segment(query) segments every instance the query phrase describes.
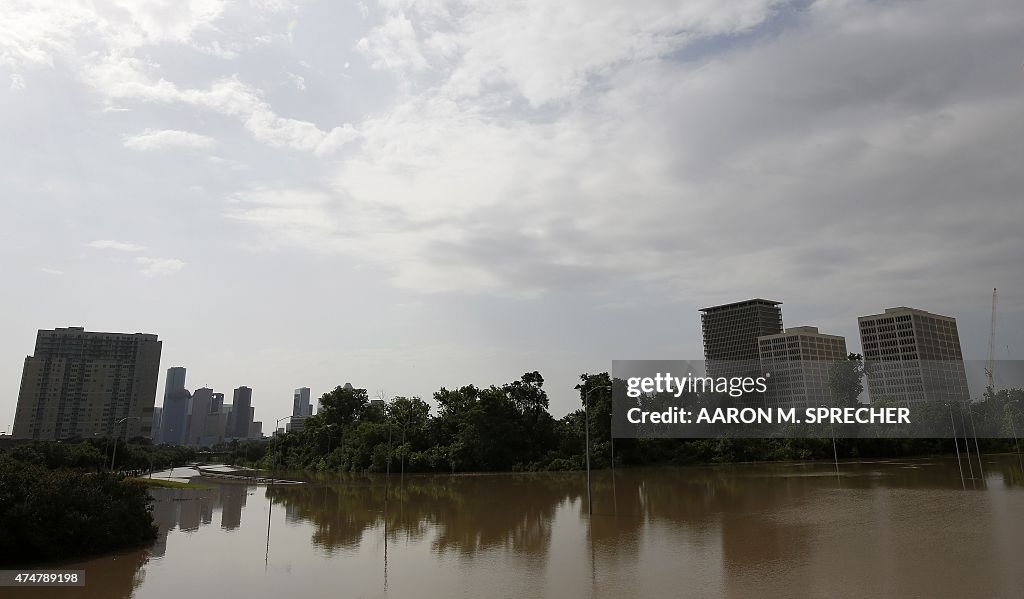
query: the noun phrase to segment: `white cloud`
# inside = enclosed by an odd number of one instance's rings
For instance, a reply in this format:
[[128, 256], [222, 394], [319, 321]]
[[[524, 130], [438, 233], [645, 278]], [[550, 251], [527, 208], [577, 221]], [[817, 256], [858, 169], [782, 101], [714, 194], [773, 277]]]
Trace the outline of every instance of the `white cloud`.
[[56, 269], [45, 267], [36, 267], [36, 271], [46, 274], [56, 276], [61, 276], [65, 274], [64, 271]]
[[269, 1], [230, 5], [222, 0], [190, 0], [186, 2], [153, 2], [121, 0], [99, 5], [84, 0], [44, 4], [16, 1], [0, 22], [0, 63], [16, 67], [53, 66], [58, 56], [109, 105], [117, 101], [119, 109], [129, 101], [191, 105], [236, 118], [258, 140], [267, 144], [326, 155], [339, 147], [339, 142], [353, 127], [347, 124], [326, 131], [307, 121], [278, 116], [255, 87], [241, 83], [237, 75], [218, 78], [206, 89], [183, 88], [158, 75], [161, 67], [140, 50], [165, 45], [180, 45], [201, 53], [227, 59], [236, 58], [244, 49], [273, 40], [275, 36], [288, 37], [279, 32], [269, 35], [253, 35], [237, 23], [233, 38], [227, 39], [218, 23], [230, 12], [243, 23], [250, 21], [260, 27], [268, 27], [265, 16], [293, 10], [292, 3]]
[[295, 86], [296, 90], [301, 92], [306, 90], [306, 85], [304, 77], [301, 76], [294, 73], [289, 72], [287, 75], [288, 80]]
[[166, 258], [138, 257], [134, 261], [142, 267], [140, 271], [144, 276], [150, 277], [154, 277], [172, 274], [182, 270], [187, 264], [183, 261], [178, 259]]
[[[232, 205], [230, 216], [282, 235], [273, 237], [318, 251], [342, 251], [384, 265], [397, 285], [417, 291], [478, 291], [533, 295], [552, 289], [617, 280], [661, 280], [667, 288], [690, 289], [697, 279], [705, 293], [727, 295], [739, 288], [775, 289], [780, 281], [817, 283], [841, 276], [856, 285], [886, 285], [912, 271], [968, 259], [947, 245], [934, 246], [935, 230], [952, 231], [965, 189], [984, 189], [992, 210], [972, 216], [976, 226], [1005, 230], [1010, 190], [1022, 183], [1009, 159], [1024, 112], [1017, 90], [996, 67], [975, 57], [1004, 53], [1021, 18], [999, 19], [1012, 4], [995, 4], [980, 12], [954, 2], [932, 6], [819, 3], [787, 20], [785, 31], [742, 37], [773, 15], [773, 2], [679, 5], [652, 1], [628, 6], [612, 2], [462, 6], [396, 1], [381, 4], [401, 26], [384, 23], [359, 46], [376, 67], [406, 73], [429, 70], [432, 75], [402, 89], [396, 104], [359, 123], [360, 146], [337, 165], [325, 184], [278, 184], [274, 206], [244, 201]], [[916, 246], [930, 251], [902, 264], [897, 258], [911, 231], [924, 226]], [[968, 168], [964, 157], [985, 148], [984, 169]], [[845, 267], [834, 272], [814, 260], [825, 255]], [[876, 265], [883, 260], [896, 270], [885, 276]], [[320, 192], [315, 205], [301, 199]]]
[[346, 124], [324, 131], [311, 122], [278, 116], [262, 97], [262, 93], [233, 76], [214, 81], [208, 89], [181, 89], [175, 84], [164, 79], [154, 79], [146, 72], [156, 67], [136, 58], [127, 56], [110, 56], [100, 62], [87, 68], [86, 80], [110, 100], [136, 100], [166, 104], [184, 104], [206, 109], [235, 118], [258, 140], [271, 146], [312, 152], [319, 156], [329, 155], [346, 143], [355, 140], [358, 136], [352, 125]]
[[627, 3], [616, 0], [529, 0], [513, 3], [465, 3], [460, 0], [380, 0], [387, 15], [383, 22], [357, 43], [357, 49], [371, 60], [372, 67], [397, 71], [422, 71], [432, 67], [447, 70], [446, 91], [456, 96], [475, 96], [500, 86], [510, 86], [534, 107], [571, 98], [585, 88], [593, 77], [602, 77], [626, 64], [661, 58], [698, 40], [741, 33], [763, 23], [772, 13], [776, 0], [745, 0], [734, 2], [703, 0], [680, 3], [673, 0], [639, 0]]
[[146, 151], [170, 147], [194, 149], [207, 149], [215, 146], [216, 140], [210, 137], [185, 131], [146, 129], [140, 133], [124, 137], [123, 143], [125, 147], [135, 150]]
[[10, 77], [10, 84], [9, 89], [16, 91], [25, 90], [26, 85], [24, 78], [21, 74], [17, 73], [13, 73]]
[[123, 252], [138, 252], [145, 251], [146, 247], [137, 244], [110, 240], [98, 240], [88, 243], [88, 247], [95, 249], [106, 249]]
[[411, 21], [402, 13], [387, 18], [383, 24], [372, 31], [370, 35], [359, 40], [355, 48], [370, 59], [373, 68], [398, 71], [420, 71], [428, 68], [428, 61], [420, 52], [418, 40]]

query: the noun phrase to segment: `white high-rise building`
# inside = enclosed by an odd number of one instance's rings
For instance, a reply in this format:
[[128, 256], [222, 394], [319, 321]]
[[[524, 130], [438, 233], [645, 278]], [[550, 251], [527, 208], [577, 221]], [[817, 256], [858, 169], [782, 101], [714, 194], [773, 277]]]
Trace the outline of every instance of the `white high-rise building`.
[[858, 324], [867, 372], [868, 390], [872, 401], [884, 396], [904, 402], [935, 401], [967, 401], [970, 397], [956, 322], [955, 318], [907, 307], [887, 308], [884, 313], [859, 317]]

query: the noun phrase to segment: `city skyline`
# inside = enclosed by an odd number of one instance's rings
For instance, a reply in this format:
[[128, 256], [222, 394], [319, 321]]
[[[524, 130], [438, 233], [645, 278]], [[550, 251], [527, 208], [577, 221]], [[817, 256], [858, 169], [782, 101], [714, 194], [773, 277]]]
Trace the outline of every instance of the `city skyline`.
[[11, 12], [0, 45], [0, 180], [6, 232], [0, 244], [6, 291], [0, 304], [0, 431], [12, 425], [23, 363], [39, 328], [83, 326], [90, 330], [154, 332], [165, 342], [161, 365], [186, 365], [196, 382], [214, 389], [253, 388], [262, 421], [287, 415], [294, 388], [308, 385], [316, 396], [345, 382], [388, 395], [429, 395], [443, 386], [500, 384], [540, 370], [556, 417], [578, 407], [578, 375], [609, 370], [611, 360], [702, 356], [697, 308], [759, 295], [787, 302], [786, 322], [842, 336], [859, 352], [856, 317], [902, 304], [956, 317], [965, 359], [987, 358], [991, 289], [999, 287], [998, 359], [1020, 358], [1024, 348], [1024, 299], [1020, 149], [1024, 131], [1023, 15], [1015, 1], [876, 4], [805, 2], [696, 3], [686, 9], [660, 2], [466, 5], [438, 2], [190, 4], [169, 12], [148, 5], [44, 4]]
[[[748, 353], [751, 339], [756, 357], [747, 359], [760, 370], [768, 363], [787, 363], [782, 353], [777, 354], [768, 346], [784, 338], [803, 339], [807, 336], [841, 344], [834, 350], [829, 350], [817, 359], [833, 359], [848, 352], [863, 354], [867, 361], [886, 359], [875, 349], [864, 350], [864, 323], [893, 314], [917, 314], [950, 322], [955, 350], [945, 353], [930, 355], [931, 360], [945, 359], [964, 360], [955, 317], [935, 314], [922, 309], [903, 306], [885, 308], [881, 314], [856, 316], [857, 336], [850, 340], [859, 343], [859, 347], [848, 347], [846, 336], [819, 332], [818, 327], [805, 324], [784, 328], [780, 307], [785, 302], [753, 298], [698, 309], [705, 361], [709, 358], [709, 332], [712, 340], [711, 352], [728, 360], [738, 359], [734, 352]], [[194, 396], [186, 389], [186, 367], [174, 366], [165, 369], [161, 366], [164, 395], [155, 399], [154, 408], [162, 410], [177, 403], [179, 408], [172, 407], [166, 422], [172, 422], [177, 411], [186, 419], [185, 430], [189, 429], [195, 417], [192, 410]], [[217, 403], [212, 415], [219, 415], [223, 421], [218, 428], [229, 438], [228, 431], [242, 429], [231, 409], [241, 396], [249, 412], [248, 428], [251, 438], [254, 422], [262, 428], [262, 422], [255, 420], [255, 408], [252, 404], [252, 389], [244, 385], [233, 389], [233, 403], [224, 410], [224, 395], [205, 385], [196, 389], [205, 393], [200, 399], [202, 418], [207, 414], [212, 403]], [[290, 404], [289, 421], [282, 427], [286, 430], [301, 430], [303, 419], [319, 412], [321, 393], [313, 394], [309, 387], [294, 388]], [[749, 329], [749, 336], [723, 344], [715, 339], [737, 325]], [[813, 378], [815, 386], [822, 387], [828, 377], [818, 372]], [[89, 332], [96, 335], [133, 336], [126, 333]], [[420, 396], [432, 404], [432, 392], [423, 394], [408, 394]], [[327, 388], [324, 393], [338, 387], [353, 388], [350, 382]], [[198, 444], [202, 439], [185, 439], [185, 444]], [[182, 437], [184, 433], [170, 434], [170, 439]], [[709, 330], [711, 314], [717, 319]], [[864, 397], [871, 397], [866, 383]], [[168, 436], [166, 423], [160, 433]], [[64, 330], [79, 331], [81, 327], [71, 327]], [[136, 332], [135, 336], [156, 337]], [[40, 334], [53, 331], [39, 330]], [[318, 408], [313, 411], [313, 400]]]

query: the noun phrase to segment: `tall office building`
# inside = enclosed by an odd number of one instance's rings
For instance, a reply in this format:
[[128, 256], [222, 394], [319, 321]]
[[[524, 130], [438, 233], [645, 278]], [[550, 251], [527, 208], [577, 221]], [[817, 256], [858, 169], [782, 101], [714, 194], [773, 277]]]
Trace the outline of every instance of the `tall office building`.
[[293, 397], [293, 409], [292, 416], [312, 416], [312, 405], [310, 402], [310, 389], [306, 387], [295, 389]]
[[167, 370], [163, 408], [161, 439], [162, 443], [178, 445], [185, 444], [188, 438], [189, 411], [191, 395], [185, 387], [186, 381], [186, 369], [182, 367], [172, 367]]
[[162, 443], [162, 421], [163, 411], [161, 407], [154, 407], [152, 421], [152, 435], [151, 440], [154, 445], [158, 445]]
[[708, 376], [714, 377], [757, 376], [760, 369], [758, 338], [783, 332], [780, 302], [757, 298], [749, 300], [700, 309], [704, 350]]
[[196, 446], [211, 446], [224, 441], [227, 422], [228, 413], [224, 406], [224, 394], [215, 392], [209, 388], [203, 387], [195, 391], [192, 397], [191, 410], [189, 421], [187, 445]]
[[231, 415], [231, 425], [230, 430], [226, 433], [226, 437], [231, 438], [244, 439], [249, 437], [251, 425], [252, 425], [254, 412], [252, 406], [252, 389], [246, 386], [242, 386], [235, 389], [233, 393], [233, 397]]
[[805, 408], [832, 404], [832, 396], [829, 384], [829, 370], [832, 364], [848, 359], [845, 337], [820, 333], [816, 327], [803, 326], [784, 329], [782, 333], [758, 337], [759, 357], [762, 371], [772, 374], [766, 395], [768, 406]]
[[[13, 433], [13, 437], [46, 440], [118, 434], [127, 438], [152, 435], [152, 417], [155, 400], [162, 342], [153, 334], [88, 332], [79, 327], [38, 330], [34, 354], [25, 358]], [[117, 421], [128, 418], [120, 426]]]
[[886, 396], [904, 402], [935, 401], [967, 401], [970, 397], [956, 322], [955, 318], [907, 307], [886, 308], [884, 313], [859, 317], [858, 324], [867, 372], [868, 390], [872, 401]]

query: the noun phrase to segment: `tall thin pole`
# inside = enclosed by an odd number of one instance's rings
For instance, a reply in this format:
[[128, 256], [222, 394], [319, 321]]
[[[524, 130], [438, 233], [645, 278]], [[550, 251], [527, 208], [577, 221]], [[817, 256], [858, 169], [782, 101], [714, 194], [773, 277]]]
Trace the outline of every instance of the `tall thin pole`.
[[[838, 465], [837, 448], [835, 433], [834, 428], [834, 423], [831, 418], [829, 420], [830, 424], [830, 428], [833, 448], [835, 469], [837, 478], [837, 482], [841, 482], [839, 467]], [[830, 399], [830, 409], [834, 405]]]
[[1022, 458], [1020, 445], [1015, 428], [1013, 411], [1008, 403], [1005, 407], [1009, 413], [1009, 417], [1011, 429], [1014, 439], [1016, 452], [1018, 456], [1018, 460], [1023, 475], [1024, 473], [1024, 458]]
[[[968, 463], [970, 477], [972, 481], [976, 481], [973, 471], [973, 466], [970, 459], [969, 446], [969, 440], [967, 436], [966, 421], [963, 414], [963, 408], [962, 403], [958, 401], [957, 403], [961, 418], [961, 422], [962, 426], [965, 445], [966, 459]], [[972, 482], [972, 486], [977, 483]]]
[[118, 420], [115, 424], [114, 439], [114, 446], [112, 455], [110, 471], [113, 472], [116, 455], [116, 453], [119, 437], [119, 432], [116, 428], [130, 419], [138, 419], [139, 417], [132, 416], [128, 416]]
[[615, 515], [617, 516], [617, 500], [616, 477], [615, 467], [614, 448], [614, 436], [610, 437], [611, 447], [611, 477], [613, 496], [613, 510]]
[[592, 516], [592, 499], [591, 478], [590, 455], [590, 438], [589, 415], [588, 407], [590, 390], [586, 390], [584, 398], [585, 418], [586, 469], [587, 479], [587, 490], [588, 514]]
[[392, 433], [390, 412], [385, 404], [383, 412], [388, 424], [388, 450], [386, 464], [385, 493], [384, 506], [384, 590], [386, 593], [388, 578], [388, 506], [390, 475], [390, 468], [392, 445], [391, 433]]
[[968, 404], [968, 413], [970, 418], [972, 431], [974, 438], [977, 458], [979, 462], [979, 475], [984, 485], [985, 479], [983, 469], [982, 457], [980, 453], [975, 425], [970, 404]]
[[276, 471], [279, 443], [279, 436], [277, 433], [277, 428], [281, 421], [290, 417], [286, 416], [279, 419], [275, 422], [272, 443], [271, 477], [268, 492], [268, 517], [267, 538], [265, 558], [265, 569], [267, 568], [269, 560], [269, 549], [273, 500], [272, 493], [276, 477]]
[[949, 410], [953, 432], [953, 438], [956, 450], [956, 453], [958, 461], [958, 466], [962, 482], [963, 489], [966, 489], [966, 484], [964, 478], [957, 437], [956, 438], [955, 423], [952, 412], [951, 406], [947, 406]]

